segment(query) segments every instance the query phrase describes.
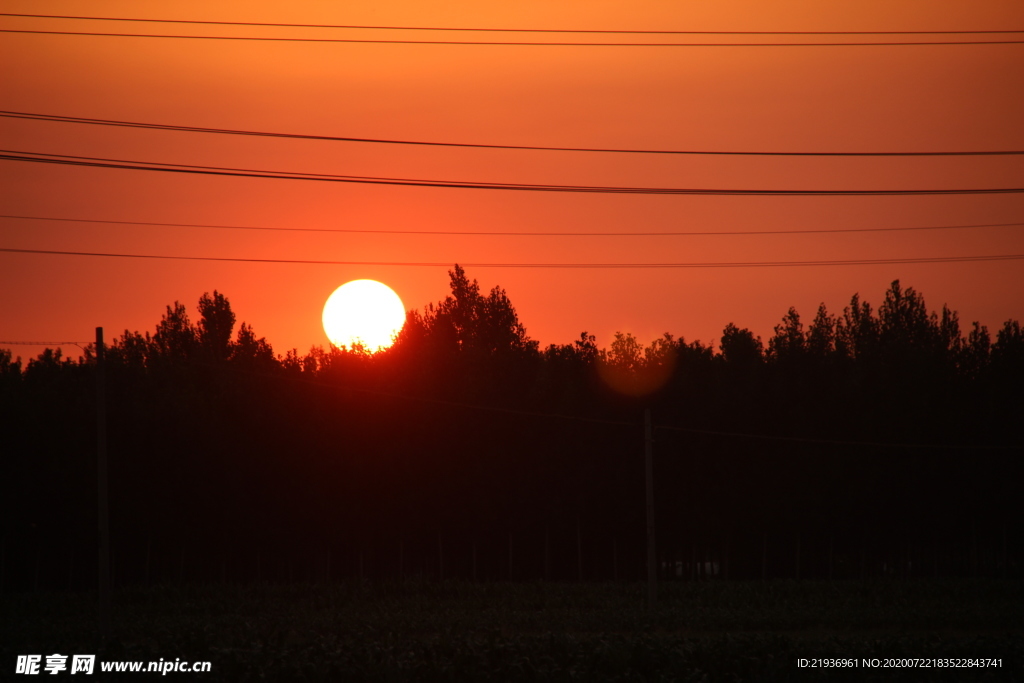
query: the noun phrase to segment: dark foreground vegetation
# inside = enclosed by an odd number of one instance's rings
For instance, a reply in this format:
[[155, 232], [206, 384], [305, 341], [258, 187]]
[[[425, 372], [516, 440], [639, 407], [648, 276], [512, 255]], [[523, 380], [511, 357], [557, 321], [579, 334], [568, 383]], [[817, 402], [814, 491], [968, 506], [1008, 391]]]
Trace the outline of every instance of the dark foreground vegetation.
[[[335, 584], [190, 585], [125, 588], [115, 592], [113, 640], [101, 646], [95, 634], [96, 593], [23, 593], [0, 596], [2, 660], [6, 668], [18, 654], [98, 654], [98, 660], [180, 660], [212, 662], [209, 675], [168, 674], [171, 678], [210, 681], [908, 681], [1008, 681], [1024, 679], [1024, 590], [1022, 582], [989, 579], [924, 579], [913, 581], [712, 581], [664, 585], [657, 610], [645, 610], [643, 585], [632, 583], [529, 583], [444, 581], [352, 581]], [[1002, 665], [992, 668], [885, 668], [886, 661], [906, 658], [995, 658]], [[799, 658], [856, 658], [857, 667], [848, 669], [798, 668]], [[864, 659], [879, 660], [877, 668], [865, 667]]]
[[[237, 331], [228, 299], [215, 291], [200, 298], [196, 323], [182, 304], [168, 306], [154, 333], [125, 332], [112, 338], [105, 361], [112, 564], [115, 587], [163, 583], [428, 578], [475, 580], [636, 580], [645, 573], [644, 408], [653, 414], [658, 569], [662, 579], [1020, 577], [1024, 574], [1024, 496], [1020, 496], [1024, 394], [1024, 331], [1009, 320], [994, 335], [977, 323], [962, 331], [955, 311], [928, 312], [923, 296], [895, 281], [876, 310], [856, 295], [839, 315], [820, 308], [809, 325], [790, 309], [767, 342], [730, 323], [717, 346], [665, 336], [645, 346], [625, 332], [603, 349], [585, 332], [575, 343], [538, 348], [500, 287], [485, 293], [456, 266], [447, 299], [411, 314], [395, 347], [373, 356], [354, 349], [278, 354], [244, 322]], [[51, 350], [25, 364], [0, 351], [0, 591], [90, 589], [96, 585], [96, 361], [92, 347], [80, 363]]]

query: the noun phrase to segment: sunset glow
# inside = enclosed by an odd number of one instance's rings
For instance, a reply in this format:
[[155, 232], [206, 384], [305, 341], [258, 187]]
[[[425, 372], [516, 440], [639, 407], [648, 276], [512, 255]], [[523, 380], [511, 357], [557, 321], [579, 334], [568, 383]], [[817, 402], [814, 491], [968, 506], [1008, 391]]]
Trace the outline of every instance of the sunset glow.
[[[532, 338], [544, 345], [569, 343], [585, 330], [606, 347], [620, 330], [647, 344], [666, 333], [713, 342], [730, 321], [766, 339], [791, 305], [809, 322], [822, 302], [835, 315], [858, 293], [873, 305], [896, 278], [990, 330], [1024, 313], [1019, 261], [891, 262], [899, 259], [1022, 254], [1022, 194], [865, 196], [732, 196], [499, 190], [316, 181], [317, 174], [484, 183], [635, 188], [885, 191], [1023, 187], [1021, 156], [766, 156], [762, 154], [1012, 151], [1024, 149], [1024, 88], [1023, 45], [839, 46], [834, 43], [1012, 40], [1014, 35], [749, 35], [454, 32], [146, 23], [6, 17], [5, 29], [91, 33], [206, 36], [210, 39], [5, 32], [1, 47], [4, 111], [186, 127], [181, 131], [0, 116], [4, 148], [20, 152], [273, 172], [265, 178], [0, 160], [1, 246], [24, 251], [0, 253], [2, 284], [23, 293], [0, 306], [6, 339], [83, 341], [99, 323], [118, 330], [145, 329], [167, 304], [218, 289], [278, 352], [323, 343], [319, 317], [326, 295], [342, 282], [369, 277], [386, 279], [415, 311], [446, 296], [448, 268], [460, 262], [471, 277], [506, 289]], [[314, 25], [660, 31], [947, 31], [953, 28], [1005, 30], [1024, 28], [1024, 3], [940, 1], [925, 11], [875, 0], [847, 5], [795, 1], [764, 7], [732, 2], [704, 4], [558, 4], [363, 2], [291, 5], [183, 0], [172, 7], [113, 2], [48, 4], [50, 14]], [[280, 39], [623, 43], [620, 47], [408, 43], [296, 42]], [[818, 47], [637, 47], [642, 43], [816, 43]], [[500, 146], [712, 152], [707, 154], [657, 154], [507, 149]], [[347, 142], [352, 139], [496, 145], [477, 147]], [[6, 12], [39, 13], [35, 3], [13, 0]], [[574, 264], [580, 267], [526, 268], [514, 264]], [[305, 174], [308, 180], [281, 179], [280, 172]], [[592, 264], [619, 264], [616, 276]], [[29, 359], [45, 346], [18, 348]]]

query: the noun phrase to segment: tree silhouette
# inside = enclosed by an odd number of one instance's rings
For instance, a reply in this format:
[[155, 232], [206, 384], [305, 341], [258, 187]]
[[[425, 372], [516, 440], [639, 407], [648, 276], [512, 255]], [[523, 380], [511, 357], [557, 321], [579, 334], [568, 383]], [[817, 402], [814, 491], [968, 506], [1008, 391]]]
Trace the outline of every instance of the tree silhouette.
[[961, 346], [960, 356], [958, 360], [958, 368], [968, 379], [979, 379], [983, 371], [988, 365], [991, 353], [991, 338], [987, 328], [975, 320], [965, 342]]
[[[223, 362], [228, 358], [232, 351], [230, 347], [231, 338], [235, 322], [235, 316], [226, 297], [215, 290], [212, 296], [207, 292], [200, 298], [198, 306], [200, 317], [197, 336], [199, 344], [208, 360], [215, 362]], [[241, 330], [239, 336], [240, 341], [242, 337]], [[248, 336], [252, 336], [250, 331]]]
[[867, 362], [872, 359], [878, 343], [878, 325], [869, 303], [860, 301], [859, 294], [854, 294], [849, 305], [844, 309], [843, 315], [836, 320], [835, 338], [836, 349], [839, 354], [850, 359]]
[[643, 347], [631, 333], [616, 332], [613, 340], [608, 351], [600, 353], [599, 359], [614, 369], [626, 373], [639, 371], [644, 363]]
[[16, 382], [21, 379], [21, 358], [14, 359], [11, 351], [7, 349], [0, 349], [0, 383]]
[[834, 354], [836, 347], [835, 329], [836, 325], [835, 317], [829, 314], [824, 303], [820, 303], [819, 307], [814, 320], [808, 328], [806, 336], [806, 349], [811, 356], [819, 360], [824, 359]]
[[721, 356], [727, 365], [748, 370], [760, 364], [763, 360], [763, 347], [760, 337], [755, 337], [749, 329], [739, 329], [731, 322], [724, 328], [720, 343]]
[[1024, 367], [1021, 362], [1024, 358], [1024, 331], [1017, 320], [1007, 320], [997, 334], [996, 344], [992, 348], [992, 361], [1007, 371], [1019, 376]]
[[257, 338], [251, 326], [243, 322], [240, 327], [235, 342], [228, 347], [227, 351], [232, 362], [249, 369], [271, 371], [279, 366], [271, 346], [264, 337]]
[[[1024, 397], [1024, 332], [1010, 320], [993, 335], [978, 322], [962, 332], [954, 310], [928, 311], [918, 292], [893, 282], [877, 312], [857, 295], [837, 319], [822, 304], [808, 326], [794, 308], [786, 312], [765, 345], [749, 330], [732, 323], [709, 345], [664, 335], [647, 345], [622, 330], [603, 349], [592, 334], [538, 351], [502, 288], [486, 293], [455, 265], [449, 297], [409, 316], [396, 346], [382, 353], [322, 347], [278, 356], [247, 322], [236, 327], [228, 298], [216, 290], [201, 297], [195, 326], [179, 302], [167, 307], [153, 334], [125, 331], [107, 350], [107, 386], [116, 564], [125, 583], [141, 581], [151, 538], [153, 580], [179, 580], [181, 547], [186, 547], [184, 579], [254, 581], [257, 552], [263, 578], [289, 578], [286, 561], [332, 551], [336, 577], [348, 574], [362, 552], [367, 576], [397, 576], [398, 538], [404, 538], [404, 567], [437, 567], [441, 533], [446, 575], [469, 577], [471, 543], [480, 578], [508, 577], [509, 536], [513, 541], [516, 577], [577, 578], [580, 542], [586, 577], [610, 578], [612, 539], [617, 540], [618, 576], [642, 576], [644, 512], [639, 407], [651, 407], [656, 425], [658, 531], [665, 562], [705, 554], [731, 558], [734, 576], [761, 576], [763, 534], [769, 534], [769, 565], [781, 576], [793, 565], [792, 545], [772, 561], [773, 548], [802, 539], [802, 576], [822, 576], [823, 538], [835, 537], [834, 555], [892, 561], [890, 547], [926, 547], [938, 557], [939, 573], [967, 573], [970, 542], [999, 558], [998, 529], [1022, 510], [1013, 493]], [[91, 347], [81, 363], [51, 349], [22, 365], [0, 349], [0, 404], [8, 418], [0, 438], [0, 531], [7, 540], [7, 586], [31, 586], [37, 540], [22, 532], [34, 521], [83, 553], [95, 532], [93, 493], [80, 483], [94, 474], [95, 364]], [[925, 444], [925, 450], [820, 443], [813, 439]], [[607, 370], [619, 371], [631, 393], [609, 388]], [[639, 391], [646, 373], [660, 374], [664, 383]], [[1015, 447], [1017, 451], [973, 450], [978, 444]], [[746, 438], [742, 434], [810, 439], [803, 441]], [[39, 584], [64, 587], [56, 573]]]
[[775, 335], [770, 339], [768, 354], [770, 358], [782, 362], [797, 362], [803, 357], [807, 350], [807, 342], [799, 315], [795, 308], [791, 307], [781, 323], [774, 327]]
[[152, 339], [153, 356], [163, 361], [170, 362], [178, 361], [192, 357], [197, 343], [197, 333], [188, 316], [185, 306], [176, 300], [173, 306], [168, 306], [162, 319], [158, 324]]
[[428, 305], [421, 319], [426, 336], [442, 347], [475, 356], [508, 355], [523, 354], [536, 351], [538, 343], [530, 339], [504, 289], [495, 286], [486, 297], [482, 295], [477, 280], [469, 281], [463, 268], [457, 264], [449, 274], [452, 294], [436, 305]]

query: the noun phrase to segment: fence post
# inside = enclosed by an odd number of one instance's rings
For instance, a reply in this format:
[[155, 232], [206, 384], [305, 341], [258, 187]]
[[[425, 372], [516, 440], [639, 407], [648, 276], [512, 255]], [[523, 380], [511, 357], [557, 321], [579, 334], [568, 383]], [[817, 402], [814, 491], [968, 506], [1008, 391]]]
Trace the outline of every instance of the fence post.
[[98, 554], [99, 626], [101, 639], [104, 643], [109, 639], [111, 628], [111, 585], [108, 493], [108, 475], [106, 419], [105, 378], [105, 351], [102, 327], [96, 327], [96, 381], [97, 403], [97, 464], [99, 545]]
[[646, 497], [647, 543], [647, 603], [649, 609], [653, 609], [656, 602], [656, 583], [657, 577], [653, 488], [653, 439], [650, 408], [646, 408], [644, 413], [645, 429], [645, 463]]

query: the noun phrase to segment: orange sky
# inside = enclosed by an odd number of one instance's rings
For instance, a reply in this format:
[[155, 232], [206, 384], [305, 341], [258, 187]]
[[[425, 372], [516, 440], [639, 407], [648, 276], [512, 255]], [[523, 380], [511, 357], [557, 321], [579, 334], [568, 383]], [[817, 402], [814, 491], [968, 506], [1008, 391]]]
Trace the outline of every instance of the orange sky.
[[[920, 47], [687, 48], [532, 47], [279, 43], [0, 34], [0, 110], [174, 124], [357, 137], [555, 146], [756, 151], [901, 151], [1024, 150], [1024, 45]], [[1024, 222], [1024, 196], [768, 197], [568, 194], [377, 186], [194, 176], [0, 161], [0, 214], [206, 224], [401, 230], [589, 232], [721, 231], [924, 226]], [[232, 137], [0, 119], [0, 149], [335, 174], [553, 184], [786, 189], [878, 189], [1024, 187], [1024, 157], [806, 158], [661, 156], [431, 148]], [[893, 278], [922, 291], [930, 308], [947, 305], [995, 330], [1006, 318], [1024, 319], [1024, 262], [993, 261], [981, 263], [730, 269], [586, 270], [468, 268], [483, 287], [504, 286], [531, 336], [543, 344], [570, 342], [587, 329], [606, 347], [615, 331], [631, 331], [644, 343], [664, 333], [715, 341], [730, 320], [766, 338], [791, 304], [809, 321], [821, 301], [838, 313], [856, 291], [876, 306]], [[722, 262], [1024, 254], [1024, 226], [962, 230], [804, 235], [673, 237], [527, 237], [284, 233], [0, 220], [0, 247], [151, 254], [398, 262]], [[193, 313], [200, 294], [217, 288], [278, 352], [328, 343], [319, 323], [322, 305], [333, 289], [351, 279], [373, 278], [391, 285], [410, 309], [441, 299], [448, 293], [446, 268], [300, 265], [144, 260], [0, 253], [0, 340], [87, 340], [101, 324], [110, 336], [127, 329], [151, 332], [167, 304], [180, 299]], [[660, 30], [881, 30], [1024, 29], [1024, 5], [1015, 2], [926, 2], [828, 3], [650, 3], [647, 9], [607, 2], [427, 3], [399, 2], [218, 3], [50, 2], [44, 11], [53, 14], [307, 23]], [[0, 17], [0, 28], [243, 35], [355, 36], [356, 32], [81, 22]], [[39, 3], [8, 1], [4, 12], [41, 12]], [[28, 358], [40, 349], [16, 346], [15, 354]], [[465, 40], [467, 33], [421, 36]], [[560, 39], [607, 40], [594, 35]]]

